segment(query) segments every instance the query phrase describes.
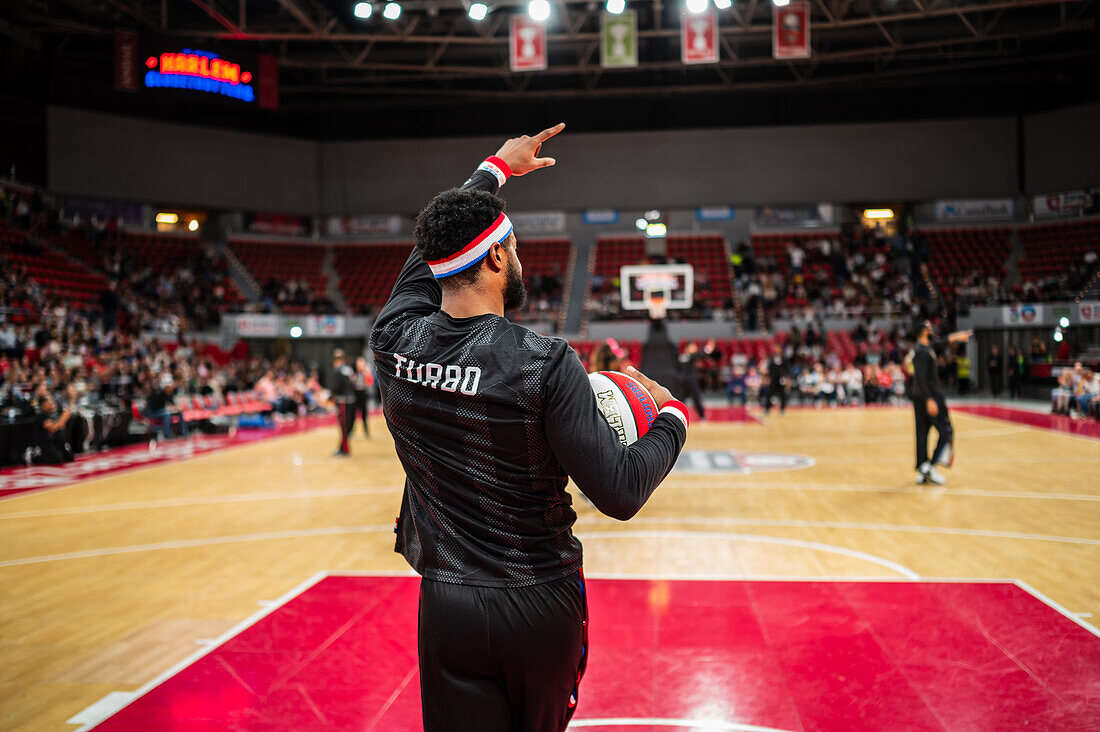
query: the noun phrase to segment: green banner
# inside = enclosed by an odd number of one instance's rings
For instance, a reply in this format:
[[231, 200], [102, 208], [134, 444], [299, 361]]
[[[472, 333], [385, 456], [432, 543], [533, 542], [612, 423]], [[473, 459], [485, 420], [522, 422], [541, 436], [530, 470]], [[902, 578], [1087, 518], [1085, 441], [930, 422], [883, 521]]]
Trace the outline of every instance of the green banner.
[[638, 65], [637, 30], [636, 16], [634, 11], [625, 11], [617, 15], [604, 12], [602, 16], [601, 51], [601, 65], [606, 68], [627, 67], [634, 67]]

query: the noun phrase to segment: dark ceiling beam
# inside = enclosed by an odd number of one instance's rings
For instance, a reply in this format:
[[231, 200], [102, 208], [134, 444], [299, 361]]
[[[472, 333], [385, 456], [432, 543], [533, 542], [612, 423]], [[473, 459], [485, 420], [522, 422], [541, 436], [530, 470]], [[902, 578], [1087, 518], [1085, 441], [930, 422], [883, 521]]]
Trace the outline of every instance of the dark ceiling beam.
[[[660, 94], [692, 94], [719, 92], [728, 93], [790, 88], [824, 87], [885, 80], [921, 75], [956, 74], [960, 71], [990, 69], [1025, 62], [1017, 57], [976, 61], [971, 63], [895, 69], [801, 80], [740, 82], [730, 86], [723, 84], [684, 84], [661, 87]], [[591, 91], [578, 88], [528, 91], [506, 90], [501, 91], [452, 89], [444, 92], [437, 88], [414, 87], [349, 88], [341, 92], [347, 95], [393, 95], [403, 97], [435, 97], [446, 96], [513, 101], [520, 95], [525, 99], [556, 99], [589, 96], [631, 96], [652, 95], [655, 89], [649, 85], [630, 87], [602, 87]], [[1091, 51], [1080, 50], [1031, 56], [1028, 62], [1069, 60], [1091, 55]], [[280, 91], [289, 94], [330, 94], [331, 88], [323, 86], [305, 86], [283, 85]]]
[[218, 10], [202, 0], [191, 0], [192, 3], [204, 11], [213, 19], [229, 31], [229, 35], [219, 32], [216, 36], [236, 40], [247, 40], [249, 35]]
[[[904, 58], [904, 54], [916, 51], [941, 49], [972, 45], [995, 45], [1001, 42], [1056, 35], [1091, 29], [1091, 21], [1079, 21], [1055, 27], [1021, 32], [1006, 32], [977, 39], [967, 36], [906, 42], [898, 46], [877, 46], [817, 53], [811, 59], [817, 63], [844, 62], [879, 58], [886, 59]], [[494, 78], [511, 73], [507, 65], [490, 67], [457, 65], [428, 67], [418, 64], [372, 62], [359, 66], [356, 70], [405, 72], [410, 74], [419, 73], [423, 75], [448, 74], [452, 78]], [[644, 62], [635, 67], [603, 69], [608, 73], [624, 75], [641, 71], [683, 70], [683, 64], [677, 60], [655, 62]], [[751, 58], [724, 57], [718, 64], [707, 65], [734, 68], [779, 66], [783, 63], [767, 56]], [[351, 67], [338, 62], [297, 60], [290, 58], [283, 60], [282, 65], [287, 68], [297, 68], [310, 70], [325, 69], [333, 70]], [[578, 65], [552, 65], [538, 74], [545, 76], [567, 76], [578, 72]], [[584, 70], [592, 70], [585, 65]]]
[[278, 4], [281, 6], [299, 22], [304, 27], [312, 33], [316, 33], [320, 32], [317, 26], [304, 10], [297, 5], [293, 0], [277, 0]]
[[[396, 33], [314, 33], [271, 31], [254, 31], [238, 36], [217, 31], [177, 30], [176, 34], [197, 37], [232, 38], [236, 40], [306, 42], [350, 41], [363, 42], [369, 41], [432, 44], [448, 41], [451, 45], [501, 45], [510, 42], [507, 36], [484, 37], [480, 35], [448, 36], [407, 34], [403, 31]], [[813, 33], [883, 24], [918, 21], [947, 16], [964, 17], [971, 14], [999, 10], [1019, 10], [1035, 7], [1085, 3], [1089, 0], [1002, 0], [994, 2], [937, 8], [914, 12], [902, 11], [812, 23]], [[720, 33], [724, 35], [755, 34], [771, 34], [773, 25], [767, 23], [741, 27], [732, 25], [720, 26]], [[548, 33], [548, 43], [586, 41], [600, 38], [600, 32]], [[679, 27], [666, 29], [645, 29], [638, 32], [639, 38], [677, 38], [681, 31]], [[201, 0], [191, 0], [201, 6]]]

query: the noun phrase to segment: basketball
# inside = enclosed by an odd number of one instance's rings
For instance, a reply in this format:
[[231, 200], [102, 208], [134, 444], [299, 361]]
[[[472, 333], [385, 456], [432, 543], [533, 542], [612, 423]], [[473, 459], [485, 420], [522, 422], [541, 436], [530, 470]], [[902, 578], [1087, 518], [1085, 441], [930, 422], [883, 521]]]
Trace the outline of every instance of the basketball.
[[589, 375], [590, 382], [599, 409], [622, 444], [627, 447], [645, 434], [657, 416], [658, 410], [653, 398], [645, 387], [635, 379], [622, 373], [613, 371], [600, 371]]

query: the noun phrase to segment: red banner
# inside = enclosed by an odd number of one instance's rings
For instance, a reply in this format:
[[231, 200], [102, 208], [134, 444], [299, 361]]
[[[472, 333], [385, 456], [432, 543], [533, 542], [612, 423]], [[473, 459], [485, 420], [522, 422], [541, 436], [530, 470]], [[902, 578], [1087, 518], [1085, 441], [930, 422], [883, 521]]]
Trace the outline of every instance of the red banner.
[[773, 7], [773, 58], [781, 59], [807, 58], [811, 55], [810, 44], [810, 12], [809, 3], [802, 0], [795, 0], [785, 7]]
[[708, 10], [699, 14], [684, 13], [682, 17], [681, 34], [681, 55], [683, 64], [692, 64], [715, 63], [719, 61], [718, 38], [718, 22], [717, 15], [714, 10]]
[[114, 35], [115, 49], [114, 86], [115, 90], [136, 92], [138, 88], [139, 75], [138, 44], [138, 35], [134, 32], [122, 30], [116, 30]]
[[547, 69], [546, 29], [544, 25], [531, 19], [524, 14], [516, 14], [511, 16], [510, 51], [510, 62], [512, 71], [533, 71]]
[[279, 109], [279, 60], [277, 56], [266, 54], [258, 54], [258, 91], [257, 98], [259, 107], [265, 109]]

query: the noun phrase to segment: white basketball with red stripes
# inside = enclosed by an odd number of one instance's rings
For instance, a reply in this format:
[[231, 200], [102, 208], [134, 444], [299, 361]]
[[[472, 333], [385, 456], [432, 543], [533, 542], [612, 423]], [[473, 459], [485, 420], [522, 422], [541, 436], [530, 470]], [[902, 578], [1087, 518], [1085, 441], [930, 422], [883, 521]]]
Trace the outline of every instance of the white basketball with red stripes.
[[611, 371], [601, 371], [589, 375], [590, 383], [594, 393], [598, 407], [613, 431], [623, 445], [630, 445], [647, 432], [657, 416], [658, 409], [652, 396], [644, 386], [635, 379], [623, 373]]

